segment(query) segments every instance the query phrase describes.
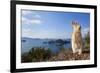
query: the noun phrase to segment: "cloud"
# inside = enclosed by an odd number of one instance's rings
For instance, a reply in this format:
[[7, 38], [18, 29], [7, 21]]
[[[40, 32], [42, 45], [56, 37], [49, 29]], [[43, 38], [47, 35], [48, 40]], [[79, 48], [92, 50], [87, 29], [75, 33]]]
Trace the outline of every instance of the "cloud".
[[28, 24], [26, 25], [37, 24], [41, 24], [43, 22], [39, 19], [29, 19], [25, 17], [22, 17], [22, 24]]
[[27, 25], [34, 24], [41, 24], [42, 23], [41, 16], [35, 12], [34, 11], [24, 10], [22, 12], [22, 24], [29, 24]]
[[22, 37], [31, 37], [33, 33], [31, 29], [22, 29]]
[[32, 14], [32, 11], [26, 10], [22, 10], [22, 15]]
[[37, 14], [33, 17], [37, 18], [41, 18], [41, 16]]
[[54, 31], [50, 30], [52, 31], [47, 31], [43, 30], [41, 31], [30, 29], [22, 29], [22, 37], [36, 38], [40, 38], [45, 39], [45, 38], [56, 39], [69, 39], [71, 35], [69, 33], [65, 32], [61, 33], [63, 32], [58, 32]]
[[86, 28], [82, 29], [82, 37], [85, 37], [86, 35], [90, 30], [89, 26], [88, 28]]

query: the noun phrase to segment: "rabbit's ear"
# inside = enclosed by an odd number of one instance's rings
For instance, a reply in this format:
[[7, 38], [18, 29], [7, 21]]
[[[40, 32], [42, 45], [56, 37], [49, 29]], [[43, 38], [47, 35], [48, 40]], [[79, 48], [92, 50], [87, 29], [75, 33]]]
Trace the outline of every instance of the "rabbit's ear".
[[78, 25], [80, 24], [76, 21], [75, 24]]
[[76, 26], [78, 23], [79, 22], [75, 22]]
[[79, 22], [76, 22], [77, 25], [80, 25]]
[[72, 21], [72, 25], [75, 25], [75, 21]]
[[74, 23], [74, 21], [72, 21], [72, 26]]
[[72, 21], [72, 25], [76, 25], [79, 24], [77, 21]]

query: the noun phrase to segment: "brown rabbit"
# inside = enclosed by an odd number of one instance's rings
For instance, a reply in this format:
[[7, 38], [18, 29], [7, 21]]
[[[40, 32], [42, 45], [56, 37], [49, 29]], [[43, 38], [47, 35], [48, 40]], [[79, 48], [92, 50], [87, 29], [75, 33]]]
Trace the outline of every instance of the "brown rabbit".
[[72, 49], [73, 53], [76, 53], [81, 54], [82, 52], [83, 45], [81, 32], [81, 28], [80, 24], [74, 21], [72, 21], [73, 32], [72, 35]]

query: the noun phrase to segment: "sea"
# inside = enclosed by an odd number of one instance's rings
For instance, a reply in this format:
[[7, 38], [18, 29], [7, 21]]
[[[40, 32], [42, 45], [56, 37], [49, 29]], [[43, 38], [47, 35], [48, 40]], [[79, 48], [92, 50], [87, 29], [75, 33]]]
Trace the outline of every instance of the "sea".
[[65, 42], [67, 42], [62, 44], [58, 42], [54, 42], [58, 40], [58, 39], [44, 39], [36, 38], [32, 38], [22, 37], [21, 40], [21, 54], [28, 52], [33, 48], [31, 47], [44, 47], [42, 48], [48, 49], [48, 47], [51, 51], [51, 52], [55, 53], [59, 52], [62, 47], [66, 49], [71, 49], [71, 40], [69, 39], [59, 39], [65, 41]]

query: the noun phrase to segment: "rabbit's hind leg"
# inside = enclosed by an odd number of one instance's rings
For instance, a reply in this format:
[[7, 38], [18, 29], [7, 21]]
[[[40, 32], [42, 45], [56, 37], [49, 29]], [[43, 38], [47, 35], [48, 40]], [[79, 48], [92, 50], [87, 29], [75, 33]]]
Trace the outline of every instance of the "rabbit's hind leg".
[[78, 49], [78, 53], [79, 55], [82, 54], [82, 49]]
[[73, 54], [77, 52], [75, 48], [72, 48]]

